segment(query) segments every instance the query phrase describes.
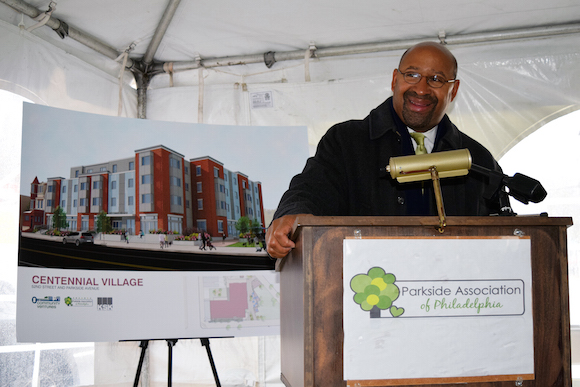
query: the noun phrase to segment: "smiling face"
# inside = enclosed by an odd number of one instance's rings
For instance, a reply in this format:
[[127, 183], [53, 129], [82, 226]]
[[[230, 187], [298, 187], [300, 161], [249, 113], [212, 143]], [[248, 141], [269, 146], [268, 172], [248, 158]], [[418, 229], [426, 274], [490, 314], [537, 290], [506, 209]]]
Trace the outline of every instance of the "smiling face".
[[[420, 43], [407, 51], [403, 56], [399, 65], [400, 73], [396, 68], [393, 73], [392, 85], [394, 109], [405, 125], [420, 133], [426, 131], [437, 125], [443, 117], [450, 102], [455, 98], [459, 85], [459, 81], [448, 83], [439, 88], [433, 88], [426, 83], [426, 76], [440, 75], [449, 80], [454, 79], [456, 74], [456, 63], [452, 54], [442, 45], [435, 43]], [[416, 72], [423, 76], [417, 84], [408, 84], [401, 73]]]

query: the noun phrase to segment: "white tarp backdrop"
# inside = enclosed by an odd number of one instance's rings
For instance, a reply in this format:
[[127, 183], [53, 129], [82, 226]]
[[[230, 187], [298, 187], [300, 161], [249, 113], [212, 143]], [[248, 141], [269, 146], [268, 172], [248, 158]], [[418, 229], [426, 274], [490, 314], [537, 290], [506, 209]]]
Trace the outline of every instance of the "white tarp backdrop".
[[[450, 112], [451, 119], [465, 132], [481, 142], [498, 158], [529, 134], [553, 119], [580, 108], [580, 49], [579, 42], [580, 4], [570, 0], [540, 1], [518, 0], [511, 1], [489, 0], [473, 3], [451, 0], [427, 4], [377, 0], [353, 3], [346, 0], [275, 2], [217, 0], [212, 2], [181, 2], [154, 57], [155, 61], [193, 61], [198, 54], [203, 59], [308, 49], [311, 41], [319, 48], [366, 43], [417, 39], [436, 40], [441, 30], [449, 37], [486, 32], [490, 37], [497, 31], [543, 27], [572, 23], [577, 28], [566, 34], [511, 40], [484, 40], [471, 44], [448, 44], [459, 63], [460, 90]], [[310, 58], [306, 67], [304, 60], [277, 62], [269, 69], [262, 63], [178, 72], [154, 76], [148, 88], [146, 110], [147, 118], [155, 120], [235, 125], [304, 125], [308, 127], [311, 152], [330, 125], [350, 118], [362, 118], [389, 96], [391, 76], [403, 49], [356, 55]], [[21, 2], [17, 0], [0, 0], [0, 88], [48, 106], [108, 115], [118, 115], [120, 62], [99, 54], [70, 38], [61, 39], [47, 26], [25, 31], [37, 22], [23, 15], [7, 4]], [[167, 4], [159, 1], [114, 1], [60, 0], [53, 15], [121, 52], [135, 42], [135, 49], [129, 56], [139, 59], [144, 55]], [[251, 369], [261, 384], [276, 385], [279, 375], [278, 363], [271, 358], [279, 352], [277, 338], [254, 338], [233, 345], [229, 351], [238, 368]], [[97, 344], [94, 379], [106, 383], [130, 382], [138, 350], [134, 344]], [[121, 88], [121, 117], [137, 117], [137, 91], [131, 86], [132, 76], [125, 70]], [[164, 381], [166, 346], [160, 342], [150, 358], [149, 385]], [[274, 98], [272, 107], [252, 108], [251, 93], [269, 91]], [[0, 187], [18, 187], [19, 176], [12, 171], [0, 175]], [[19, 148], [12, 143], [6, 144], [3, 131], [2, 151], [19, 160]], [[29, 0], [29, 4], [42, 11], [47, 9], [49, 1]], [[11, 213], [6, 219], [17, 219], [16, 208], [3, 208], [1, 213]], [[252, 365], [242, 364], [241, 359], [257, 359]], [[199, 363], [208, 361], [198, 348]], [[205, 380], [211, 381], [211, 374], [205, 373]], [[311, 80], [305, 81], [307, 69]], [[6, 113], [0, 105], [0, 116]], [[203, 116], [197, 114], [202, 105]]]

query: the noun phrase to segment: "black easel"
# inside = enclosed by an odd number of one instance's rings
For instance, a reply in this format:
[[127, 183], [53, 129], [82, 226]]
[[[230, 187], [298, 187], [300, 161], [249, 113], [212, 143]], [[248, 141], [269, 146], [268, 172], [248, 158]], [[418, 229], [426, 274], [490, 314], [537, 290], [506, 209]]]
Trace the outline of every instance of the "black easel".
[[[216, 367], [213, 358], [210, 347], [209, 338], [200, 338], [201, 345], [206, 347], [206, 351], [208, 356], [216, 384], [216, 387], [221, 387]], [[173, 347], [177, 344], [178, 339], [164, 339], [167, 341], [168, 349], [168, 387], [172, 387], [172, 369], [173, 351]], [[140, 342], [141, 353], [135, 377], [133, 386], [138, 387], [140, 376], [142, 371], [142, 367], [144, 360], [146, 350], [148, 347], [148, 339]]]

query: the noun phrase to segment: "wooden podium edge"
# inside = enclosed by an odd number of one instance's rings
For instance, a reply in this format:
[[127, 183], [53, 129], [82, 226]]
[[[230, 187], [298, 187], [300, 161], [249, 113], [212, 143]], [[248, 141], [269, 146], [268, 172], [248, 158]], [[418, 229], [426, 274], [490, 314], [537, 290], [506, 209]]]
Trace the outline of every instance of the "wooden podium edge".
[[478, 382], [502, 382], [530, 380], [535, 380], [535, 374], [525, 374], [521, 375], [496, 375], [469, 377], [430, 378], [406, 379], [371, 380], [346, 380], [346, 387], [363, 386], [403, 386], [408, 385], [449, 384], [464, 384]]

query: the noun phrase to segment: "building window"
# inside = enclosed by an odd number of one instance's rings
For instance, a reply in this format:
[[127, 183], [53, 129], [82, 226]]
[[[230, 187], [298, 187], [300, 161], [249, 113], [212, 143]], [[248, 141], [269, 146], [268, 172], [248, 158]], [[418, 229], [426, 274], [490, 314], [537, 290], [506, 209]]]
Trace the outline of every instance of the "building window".
[[185, 166], [184, 169], [186, 174], [189, 173], [189, 169], [188, 166]]
[[174, 186], [181, 187], [181, 179], [178, 178], [174, 176], [171, 176], [170, 179], [170, 185]]
[[188, 200], [186, 200], [186, 208], [190, 208], [190, 201]]
[[170, 197], [170, 201], [172, 205], [180, 205], [182, 204], [182, 200], [180, 196], [175, 195], [171, 195]]
[[197, 220], [197, 229], [205, 231], [207, 229], [207, 225], [206, 220]]
[[182, 218], [173, 216], [168, 216], [168, 231], [173, 232], [181, 233], [182, 231]]
[[187, 183], [185, 183], [185, 190], [188, 191], [189, 191], [189, 184]]
[[77, 192], [78, 190], [78, 185], [75, 184], [74, 187], [74, 192]]
[[61, 208], [64, 208], [62, 209], [66, 208], [66, 202], [67, 201], [63, 200], [61, 202]]
[[74, 199], [73, 202], [73, 208], [76, 208], [77, 206], [77, 199]]
[[92, 205], [96, 206], [100, 206], [102, 203], [102, 198], [98, 197], [96, 197], [92, 199]]
[[68, 186], [64, 185], [62, 187], [62, 193], [66, 193], [66, 189], [67, 187]]
[[146, 204], [147, 203], [151, 203], [152, 201], [152, 199], [151, 194], [143, 194], [142, 197], [142, 203]]
[[227, 183], [228, 179], [228, 174], [224, 173], [224, 179]]
[[132, 161], [130, 162], [129, 163], [129, 170], [133, 170], [135, 169], [134, 164], [134, 162]]
[[93, 169], [89, 169], [88, 168], [87, 173], [92, 173], [93, 171]]
[[113, 207], [117, 205], [116, 200], [118, 198], [113, 197], [112, 199], [111, 197], [111, 206], [113, 206]]
[[179, 160], [172, 158], [170, 158], [170, 167], [180, 169], [180, 166], [181, 164]]
[[197, 192], [200, 193], [202, 192], [202, 182], [197, 182]]
[[151, 163], [151, 156], [143, 156], [141, 159], [141, 165], [150, 165]]
[[198, 210], [203, 210], [203, 199], [199, 199], [197, 200], [198, 204]]
[[242, 181], [243, 190], [244, 189], [246, 189], [246, 181]]
[[201, 176], [201, 166], [197, 165], [196, 168], [196, 174], [197, 176]]
[[151, 175], [149, 174], [147, 175], [143, 175], [142, 178], [142, 182], [140, 183], [145, 184], [151, 184]]
[[81, 184], [81, 191], [83, 191], [87, 189], [86, 186], [87, 188], [87, 183], [83, 182]]
[[103, 172], [107, 171], [107, 168], [106, 167], [102, 167], [101, 166], [100, 171]]
[[101, 182], [99, 181], [94, 181], [93, 184], [93, 189], [100, 189], [101, 187]]
[[220, 192], [225, 193], [225, 186], [221, 184], [220, 185]]
[[134, 197], [132, 196], [128, 196], [128, 205], [130, 206], [134, 205]]
[[219, 178], [219, 168], [215, 167], [214, 168], [214, 177]]
[[158, 222], [157, 215], [147, 215], [145, 216], [141, 216], [141, 228], [144, 232], [153, 231], [157, 230], [158, 226]]
[[134, 185], [134, 180], [133, 178], [129, 178], [128, 181], [128, 188], [132, 188]]
[[81, 198], [80, 201], [80, 206], [86, 206], [86, 201], [87, 199], [85, 198]]
[[49, 187], [48, 185], [48, 189], [47, 192], [53, 192], [53, 187], [51, 184]]
[[223, 222], [222, 220], [218, 220], [218, 232], [223, 232]]
[[114, 164], [112, 167], [112, 172], [115, 173], [117, 172], [117, 164]]
[[226, 203], [223, 201], [219, 202], [221, 203], [221, 209], [225, 209], [226, 207]]
[[75, 170], [75, 178], [78, 178], [79, 172], [79, 170]]
[[47, 207], [51, 207], [52, 205], [52, 200], [48, 199], [47, 202]]
[[113, 189], [113, 190], [117, 188], [117, 181], [112, 181], [111, 184], [111, 189]]

